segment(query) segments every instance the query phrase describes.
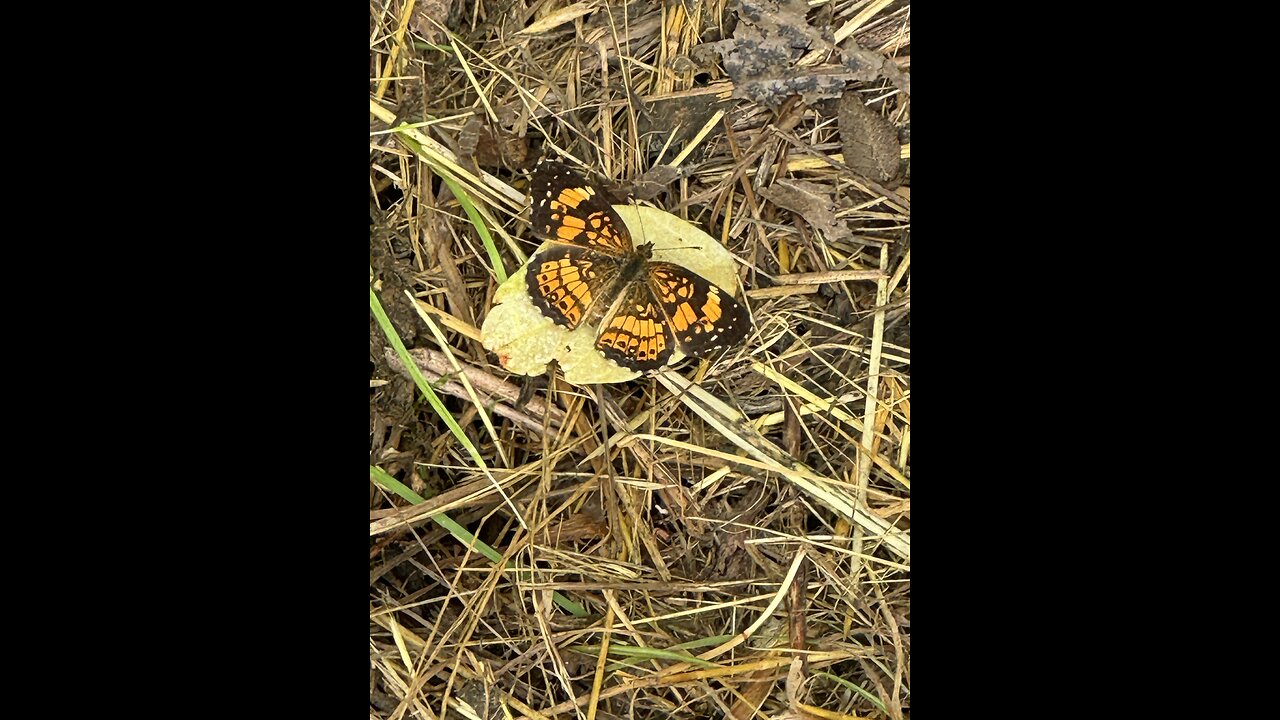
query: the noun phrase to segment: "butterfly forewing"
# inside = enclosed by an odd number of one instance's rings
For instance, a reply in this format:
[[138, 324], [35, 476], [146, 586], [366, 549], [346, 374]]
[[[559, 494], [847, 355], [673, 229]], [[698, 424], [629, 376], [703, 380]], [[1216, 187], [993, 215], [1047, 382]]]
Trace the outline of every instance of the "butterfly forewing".
[[534, 169], [531, 185], [532, 222], [534, 231], [545, 239], [592, 248], [608, 253], [623, 255], [632, 251], [632, 242], [625, 226], [611, 206], [609, 199], [603, 192], [585, 181], [564, 163], [542, 160]]
[[682, 352], [689, 356], [705, 357], [743, 341], [750, 328], [750, 318], [745, 306], [735, 300], [730, 293], [681, 265], [651, 261], [648, 266], [650, 284], [653, 293], [670, 323], [670, 329]]

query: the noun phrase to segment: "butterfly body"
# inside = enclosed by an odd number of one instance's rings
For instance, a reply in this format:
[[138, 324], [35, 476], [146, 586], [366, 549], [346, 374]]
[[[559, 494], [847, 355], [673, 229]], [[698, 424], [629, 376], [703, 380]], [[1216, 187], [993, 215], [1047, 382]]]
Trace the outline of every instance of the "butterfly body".
[[533, 231], [551, 242], [531, 259], [526, 282], [535, 307], [557, 324], [572, 330], [583, 324], [599, 327], [595, 348], [621, 367], [644, 372], [654, 371], [668, 363], [677, 347], [687, 356], [705, 357], [740, 342], [750, 329], [750, 316], [730, 293], [681, 265], [654, 261], [652, 243], [632, 244], [628, 230], [603, 194], [560, 162], [542, 160], [535, 169], [531, 190]]

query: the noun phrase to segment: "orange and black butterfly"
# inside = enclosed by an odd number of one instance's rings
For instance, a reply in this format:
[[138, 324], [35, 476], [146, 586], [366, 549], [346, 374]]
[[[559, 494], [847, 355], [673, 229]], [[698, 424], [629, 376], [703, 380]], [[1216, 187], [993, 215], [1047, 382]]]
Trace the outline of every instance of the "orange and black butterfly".
[[530, 260], [526, 281], [534, 306], [556, 323], [572, 330], [584, 323], [600, 326], [595, 346], [606, 358], [625, 368], [647, 373], [667, 364], [677, 346], [688, 356], [705, 357], [743, 341], [752, 326], [746, 308], [725, 290], [679, 264], [652, 261], [652, 243], [634, 246], [628, 231], [603, 191], [591, 185], [563, 163], [542, 159], [534, 169], [531, 187], [533, 232], [552, 243]]

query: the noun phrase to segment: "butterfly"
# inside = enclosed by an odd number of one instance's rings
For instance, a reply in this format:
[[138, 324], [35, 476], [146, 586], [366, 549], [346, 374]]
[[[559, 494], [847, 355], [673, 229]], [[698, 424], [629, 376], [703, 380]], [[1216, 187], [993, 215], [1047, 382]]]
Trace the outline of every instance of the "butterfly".
[[731, 293], [679, 264], [652, 261], [652, 242], [634, 246], [629, 232], [604, 192], [583, 179], [567, 165], [543, 158], [534, 169], [530, 190], [534, 233], [551, 243], [530, 259], [526, 280], [532, 302], [546, 317], [571, 330], [584, 323], [599, 326], [595, 348], [615, 364], [633, 371], [652, 372], [666, 365], [677, 347], [687, 356], [705, 357], [741, 342], [751, 329], [750, 315]]

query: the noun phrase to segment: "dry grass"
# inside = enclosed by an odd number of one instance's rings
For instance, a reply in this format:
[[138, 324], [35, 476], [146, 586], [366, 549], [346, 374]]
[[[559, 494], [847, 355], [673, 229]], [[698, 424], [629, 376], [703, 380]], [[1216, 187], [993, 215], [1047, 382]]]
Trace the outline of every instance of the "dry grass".
[[[397, 0], [370, 5], [371, 384], [370, 717], [782, 718], [910, 717], [910, 210], [909, 179], [878, 177], [854, 160], [841, 104], [856, 100], [878, 117], [858, 120], [904, 139], [910, 112], [901, 72], [909, 69], [910, 3], [878, 0], [819, 3], [800, 14], [844, 49], [857, 46], [888, 61], [873, 77], [844, 81], [844, 99], [782, 98], [778, 105], [730, 97], [736, 85], [705, 43], [734, 38], [735, 4], [713, 1], [616, 3], [551, 1]], [[533, 250], [525, 198], [527, 171], [540, 154], [574, 158], [615, 187], [703, 226], [737, 256], [756, 329], [743, 346], [714, 362], [686, 361], [652, 379], [580, 389], [553, 377], [513, 377], [482, 349], [478, 335], [495, 289]], [[828, 67], [834, 50], [818, 41], [796, 56], [795, 70]]]

